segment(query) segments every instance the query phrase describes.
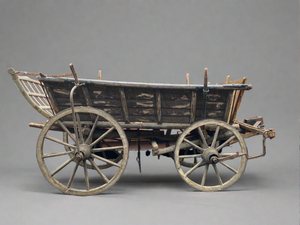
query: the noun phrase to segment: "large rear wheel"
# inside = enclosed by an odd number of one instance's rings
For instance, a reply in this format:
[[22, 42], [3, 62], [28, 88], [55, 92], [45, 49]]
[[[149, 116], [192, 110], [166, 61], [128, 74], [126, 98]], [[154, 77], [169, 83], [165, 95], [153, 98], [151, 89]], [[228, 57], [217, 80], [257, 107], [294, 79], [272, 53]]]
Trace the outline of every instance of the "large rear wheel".
[[[65, 193], [75, 195], [90, 195], [97, 194], [104, 191], [116, 183], [125, 169], [128, 159], [128, 142], [124, 131], [113, 117], [101, 110], [89, 107], [75, 107], [75, 125], [73, 122], [71, 109], [67, 109], [55, 115], [46, 123], [39, 136], [37, 144], [36, 154], [38, 163], [42, 173], [51, 184], [59, 190]], [[110, 126], [101, 127], [101, 122], [109, 122]], [[63, 131], [66, 134], [62, 136], [57, 130]]]

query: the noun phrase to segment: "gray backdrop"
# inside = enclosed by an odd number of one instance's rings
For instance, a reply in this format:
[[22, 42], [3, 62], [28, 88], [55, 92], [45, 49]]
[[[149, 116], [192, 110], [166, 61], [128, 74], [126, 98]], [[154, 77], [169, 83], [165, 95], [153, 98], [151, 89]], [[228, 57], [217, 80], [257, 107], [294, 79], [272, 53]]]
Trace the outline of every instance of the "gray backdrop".
[[[299, 131], [299, 4], [297, 0], [281, 1], [94, 1], [34, 1], [0, 0], [0, 57], [1, 85], [0, 89], [1, 113], [0, 216], [2, 224], [68, 224], [74, 223], [115, 224], [216, 224], [297, 224], [299, 217], [298, 203], [299, 165], [298, 139]], [[35, 157], [35, 145], [40, 130], [27, 127], [29, 122], [45, 122], [44, 118], [34, 111], [22, 97], [6, 71], [11, 66], [16, 69], [51, 74], [69, 72], [68, 65], [72, 61], [80, 78], [96, 78], [98, 69], [102, 70], [103, 79], [114, 80], [171, 83], [185, 83], [185, 72], [190, 74], [191, 83], [203, 83], [203, 68], [208, 67], [210, 83], [223, 82], [228, 74], [235, 80], [246, 76], [254, 88], [245, 94], [238, 116], [239, 120], [258, 115], [264, 116], [267, 128], [275, 128], [277, 138], [267, 142], [268, 151], [266, 157], [250, 161], [242, 178], [228, 190], [216, 193], [196, 192], [179, 177], [172, 160], [165, 158], [146, 157], [143, 153], [143, 173], [139, 174], [135, 160], [136, 152], [132, 152], [125, 172], [118, 183], [102, 195], [87, 197], [76, 197], [61, 194], [46, 181], [40, 172]], [[247, 139], [248, 151], [255, 153], [261, 148], [260, 138]]]

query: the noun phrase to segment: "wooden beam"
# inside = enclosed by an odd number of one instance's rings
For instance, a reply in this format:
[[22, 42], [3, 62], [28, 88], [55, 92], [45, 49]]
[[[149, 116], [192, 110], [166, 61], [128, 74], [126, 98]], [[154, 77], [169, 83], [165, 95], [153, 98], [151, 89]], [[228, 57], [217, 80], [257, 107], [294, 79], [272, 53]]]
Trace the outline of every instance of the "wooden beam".
[[[82, 88], [82, 90], [84, 95], [85, 101], [87, 106], [92, 107], [93, 105], [92, 101], [90, 97], [90, 95], [88, 89], [86, 85], [81, 86]], [[90, 116], [93, 122], [95, 120], [96, 116], [94, 114], [90, 114]]]
[[190, 122], [190, 123], [194, 123], [195, 121], [196, 108], [197, 98], [197, 93], [196, 91], [192, 91], [191, 106]]
[[93, 106], [92, 101], [90, 97], [88, 89], [86, 85], [81, 86], [82, 88], [82, 89], [86, 103], [86, 105], [91, 107]]
[[234, 91], [230, 91], [229, 93], [228, 91], [228, 94], [226, 102], [226, 106], [224, 115], [223, 120], [227, 122], [228, 124], [230, 121], [230, 116], [232, 113], [232, 107], [234, 99], [235, 92]]
[[127, 102], [126, 100], [124, 88], [119, 88], [120, 95], [121, 99], [122, 108], [123, 110], [123, 114], [125, 122], [125, 123], [129, 124], [130, 123], [128, 110], [127, 106]]
[[161, 108], [162, 110], [161, 105], [162, 105], [161, 102], [161, 95], [160, 90], [156, 90], [156, 106], [157, 116], [157, 120], [158, 122], [156, 123], [161, 124], [162, 122], [162, 112]]

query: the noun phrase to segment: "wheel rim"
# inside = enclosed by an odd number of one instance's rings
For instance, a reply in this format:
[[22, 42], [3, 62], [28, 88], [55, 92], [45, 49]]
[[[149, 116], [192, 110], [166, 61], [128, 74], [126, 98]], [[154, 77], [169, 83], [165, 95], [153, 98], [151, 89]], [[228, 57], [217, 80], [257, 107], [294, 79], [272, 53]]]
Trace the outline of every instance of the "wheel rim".
[[[243, 139], [238, 131], [230, 125], [222, 121], [212, 120], [203, 120], [193, 124], [184, 131], [179, 137], [176, 143], [174, 154], [175, 165], [180, 175], [184, 181], [197, 190], [206, 191], [219, 191], [227, 188], [240, 179], [246, 167], [247, 159], [247, 147]], [[210, 127], [213, 129], [206, 133], [206, 129], [203, 127]], [[239, 142], [230, 148], [227, 146], [235, 142]], [[187, 161], [183, 164], [183, 160]], [[190, 153], [193, 151], [197, 153]], [[229, 159], [231, 157], [234, 159]]]
[[[128, 159], [128, 142], [125, 133], [118, 123], [108, 114], [101, 110], [88, 107], [75, 107], [76, 121], [78, 129], [79, 150], [75, 143], [77, 140], [74, 134], [74, 130], [72, 126], [72, 109], [64, 110], [53, 117], [46, 123], [39, 136], [37, 144], [37, 160], [42, 173], [51, 184], [59, 190], [67, 194], [80, 195], [88, 195], [97, 194], [104, 191], [116, 183], [125, 169]], [[122, 154], [122, 158], [115, 161], [101, 155], [104, 151], [109, 152], [120, 151]], [[60, 132], [50, 130], [56, 125], [63, 129], [70, 139], [66, 142], [65, 135], [61, 136]], [[112, 126], [103, 128], [99, 127], [100, 121], [109, 121]], [[113, 144], [109, 147], [105, 147], [104, 143], [108, 141]]]

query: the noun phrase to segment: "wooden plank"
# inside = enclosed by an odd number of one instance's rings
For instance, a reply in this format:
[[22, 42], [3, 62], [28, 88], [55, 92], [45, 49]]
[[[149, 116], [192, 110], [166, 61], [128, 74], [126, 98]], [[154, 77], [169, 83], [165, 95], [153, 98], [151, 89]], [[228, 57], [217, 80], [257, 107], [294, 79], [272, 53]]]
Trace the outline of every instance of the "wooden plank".
[[[113, 100], [97, 99], [92, 99], [92, 100], [94, 107], [109, 107], [113, 108], [111, 107], [121, 108], [122, 106], [121, 102], [119, 101], [121, 100]], [[128, 105], [128, 102], [127, 103]]]
[[49, 101], [51, 107], [55, 114], [59, 112], [59, 109], [56, 101], [54, 97], [53, 98], [53, 93], [51, 88], [50, 88], [48, 83], [44, 83], [44, 87], [46, 91], [48, 97], [48, 101]]
[[90, 85], [88, 87], [90, 93], [90, 97], [93, 99], [105, 99], [120, 100], [120, 96], [118, 88], [114, 88], [102, 86]]
[[[65, 98], [55, 98], [57, 105], [70, 105], [70, 98], [69, 98], [63, 97]], [[74, 98], [74, 103], [84, 106], [86, 106], [86, 101], [83, 97], [82, 95], [81, 98]]]
[[128, 108], [155, 108], [155, 106], [154, 101], [140, 100], [127, 100]]
[[154, 100], [155, 96], [155, 94], [154, 89], [150, 89], [136, 88], [128, 88], [127, 90], [127, 94], [126, 99], [129, 100]]
[[206, 111], [206, 118], [223, 118], [224, 116], [224, 111]]
[[190, 117], [186, 117], [182, 116], [180, 117], [168, 116], [164, 116], [163, 119], [163, 123], [189, 123], [190, 125]]
[[185, 116], [190, 117], [191, 113], [192, 112], [188, 109], [162, 109], [162, 114], [163, 118], [165, 116]]
[[161, 90], [161, 95], [162, 101], [166, 101], [171, 100], [176, 101], [180, 100], [184, 100], [191, 101], [191, 91], [185, 90]]
[[146, 123], [148, 122], [153, 123], [151, 122], [156, 123], [157, 123], [157, 116], [132, 116], [130, 117], [132, 122], [142, 122]]
[[125, 123], [130, 123], [128, 111], [126, 99], [124, 88], [119, 88], [119, 90], [121, 101], [123, 111], [123, 115], [124, 117]]
[[191, 107], [191, 102], [187, 100], [180, 100], [176, 101], [162, 101], [162, 108], [179, 109], [190, 109]]
[[162, 116], [162, 111], [161, 96], [160, 90], [156, 90], [155, 94], [156, 93], [155, 97], [156, 95], [156, 105], [157, 119], [157, 123], [160, 124], [161, 124]]
[[147, 115], [155, 116], [156, 114], [156, 110], [153, 108], [128, 108], [129, 116]]
[[117, 108], [105, 107], [101, 107], [102, 110], [111, 115], [123, 115], [123, 109], [121, 108]]
[[[63, 82], [59, 83], [49, 83], [49, 86], [52, 90], [53, 96], [55, 99], [58, 98], [70, 98], [70, 92], [74, 85], [73, 83], [66, 83]], [[73, 94], [74, 100], [78, 99], [79, 98], [85, 98], [82, 96], [84, 96], [82, 88], [77, 88]]]
[[194, 123], [195, 119], [196, 111], [197, 95], [197, 92], [196, 91], [192, 91], [192, 95], [191, 99], [192, 97], [191, 104], [191, 109], [190, 118], [190, 122], [191, 124]]
[[56, 96], [61, 97], [65, 96], [63, 97], [69, 97], [70, 93], [70, 90], [72, 89], [68, 89], [64, 87], [60, 88], [56, 87], [58, 88], [53, 88], [53, 94]]
[[[207, 102], [206, 105], [206, 109], [208, 110], [212, 109], [213, 110], [225, 110], [226, 106], [226, 103], [224, 102]], [[202, 104], [202, 102], [197, 102], [196, 106], [197, 110], [199, 108], [201, 108]]]

